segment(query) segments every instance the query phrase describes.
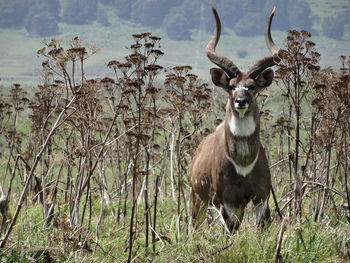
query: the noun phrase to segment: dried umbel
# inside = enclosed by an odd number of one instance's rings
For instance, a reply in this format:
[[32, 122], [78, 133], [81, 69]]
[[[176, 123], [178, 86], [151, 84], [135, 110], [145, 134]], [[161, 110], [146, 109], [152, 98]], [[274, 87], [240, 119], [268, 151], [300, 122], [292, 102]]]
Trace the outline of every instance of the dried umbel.
[[[12, 106], [5, 97], [5, 96], [2, 92], [2, 88], [0, 85], [0, 124], [1, 124], [7, 116], [8, 118], [10, 114], [11, 116], [12, 111], [11, 110]], [[0, 125], [0, 127], [3, 127], [0, 130], [1, 131], [4, 126], [2, 125]]]

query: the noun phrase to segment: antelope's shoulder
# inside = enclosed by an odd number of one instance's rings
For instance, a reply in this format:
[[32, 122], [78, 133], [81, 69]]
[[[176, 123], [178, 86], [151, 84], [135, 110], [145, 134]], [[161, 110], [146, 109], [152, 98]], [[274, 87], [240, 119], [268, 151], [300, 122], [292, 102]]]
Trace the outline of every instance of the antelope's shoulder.
[[223, 132], [224, 132], [223, 127], [218, 127], [214, 132], [208, 135], [202, 140], [197, 149], [194, 156], [191, 166], [191, 170], [197, 170], [197, 172], [202, 171], [210, 171], [213, 163], [217, 161], [218, 157], [225, 153], [224, 149], [225, 145]]

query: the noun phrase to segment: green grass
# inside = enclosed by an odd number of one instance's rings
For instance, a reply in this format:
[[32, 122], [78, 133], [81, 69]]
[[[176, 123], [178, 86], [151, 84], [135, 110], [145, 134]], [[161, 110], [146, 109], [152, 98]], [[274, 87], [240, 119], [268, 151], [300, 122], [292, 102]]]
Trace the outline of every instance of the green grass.
[[[187, 234], [185, 230], [185, 222], [181, 223], [180, 237], [176, 235], [176, 203], [168, 198], [161, 200], [159, 206], [157, 232], [169, 241], [156, 242], [156, 253], [153, 253], [151, 246], [146, 256], [144, 245], [144, 222], [142, 218], [143, 208], [141, 204], [139, 208], [139, 216], [137, 229], [139, 233], [134, 245], [134, 252], [135, 262], [243, 262], [248, 263], [273, 262], [281, 222], [276, 218], [267, 229], [260, 229], [255, 226], [253, 209], [249, 206], [243, 222], [237, 233], [233, 236], [227, 236], [218, 220], [204, 223], [196, 232], [191, 226]], [[78, 261], [91, 262], [123, 262], [127, 257], [128, 223], [129, 215], [118, 224], [111, 212], [111, 207], [106, 208], [99, 236], [99, 246], [95, 245], [95, 229], [99, 214], [99, 204], [97, 200], [93, 203], [92, 226], [91, 232], [87, 232], [87, 219], [82, 227], [69, 228], [65, 218], [60, 218], [58, 227], [42, 228], [42, 220], [41, 209], [39, 205], [30, 205], [23, 211], [12, 235], [7, 250], [7, 254], [0, 255], [0, 262], [32, 262], [28, 259], [35, 257], [40, 262], [45, 262], [44, 257], [50, 257], [56, 262], [74, 262]], [[350, 230], [344, 217], [335, 224], [327, 217], [320, 223], [313, 223], [305, 213], [302, 219], [293, 223], [287, 221], [282, 244], [281, 254], [285, 262], [295, 263], [316, 262], [347, 262], [350, 258]], [[233, 243], [229, 248], [224, 249], [227, 245]]]

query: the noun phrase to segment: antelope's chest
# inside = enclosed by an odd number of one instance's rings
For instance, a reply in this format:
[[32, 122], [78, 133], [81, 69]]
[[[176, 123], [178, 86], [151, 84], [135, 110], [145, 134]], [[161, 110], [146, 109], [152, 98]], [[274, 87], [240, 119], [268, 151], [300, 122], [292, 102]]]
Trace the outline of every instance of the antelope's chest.
[[237, 141], [236, 141], [234, 145], [235, 153], [238, 156], [243, 159], [249, 157], [251, 154], [251, 147], [249, 141], [246, 139], [241, 139]]
[[229, 203], [235, 207], [239, 207], [244, 206], [253, 198], [254, 194], [254, 186], [248, 178], [243, 177], [239, 175], [235, 173], [225, 173], [221, 174], [219, 182], [218, 191], [221, 204], [222, 203]]

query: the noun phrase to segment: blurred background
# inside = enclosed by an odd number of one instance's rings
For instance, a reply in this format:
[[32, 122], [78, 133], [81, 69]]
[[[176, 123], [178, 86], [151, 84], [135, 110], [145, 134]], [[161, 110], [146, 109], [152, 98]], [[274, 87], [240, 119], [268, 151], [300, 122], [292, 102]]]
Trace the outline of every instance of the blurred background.
[[[87, 73], [97, 77], [110, 74], [106, 68], [107, 61], [123, 58], [127, 52], [126, 48], [132, 40], [131, 34], [145, 32], [149, 32], [162, 38], [162, 50], [166, 53], [161, 61], [163, 65], [192, 65], [195, 73], [204, 78], [208, 78], [208, 69], [211, 65], [206, 59], [203, 50], [210, 36], [213, 25], [213, 19], [210, 10], [210, 1], [205, 0], [39, 0], [0, 0], [0, 84], [10, 84], [14, 82], [29, 83], [36, 83], [40, 74], [41, 59], [37, 58], [36, 51], [44, 46], [42, 41], [57, 38], [67, 40], [78, 36], [87, 44], [96, 45], [100, 50], [89, 62], [86, 66]], [[311, 32], [317, 48], [322, 55], [321, 65], [326, 66], [339, 66], [338, 56], [348, 52], [350, 36], [350, 0], [218, 0], [214, 2], [219, 12], [224, 29], [218, 50], [236, 61], [243, 69], [256, 60], [268, 54], [262, 35], [267, 14], [276, 5], [277, 10], [272, 27], [274, 40], [281, 47], [289, 29], [304, 29]]]

